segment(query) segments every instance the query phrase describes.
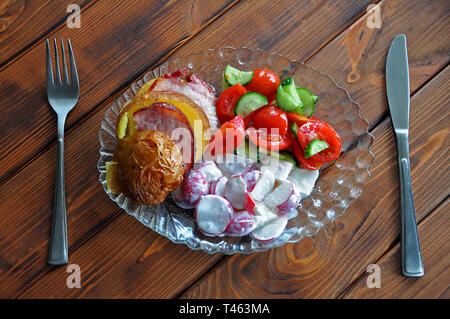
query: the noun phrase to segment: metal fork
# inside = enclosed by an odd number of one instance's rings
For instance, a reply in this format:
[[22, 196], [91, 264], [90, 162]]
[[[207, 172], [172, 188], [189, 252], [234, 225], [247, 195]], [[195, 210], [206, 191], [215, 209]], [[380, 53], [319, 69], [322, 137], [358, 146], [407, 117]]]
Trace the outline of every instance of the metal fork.
[[54, 203], [54, 211], [53, 215], [50, 246], [48, 259], [48, 263], [52, 265], [62, 265], [68, 263], [67, 225], [65, 195], [64, 158], [64, 129], [66, 116], [71, 111], [78, 101], [79, 95], [79, 81], [73, 52], [70, 40], [68, 39], [70, 70], [70, 82], [67, 68], [64, 47], [64, 41], [61, 39], [62, 64], [64, 81], [62, 81], [59, 63], [57, 42], [54, 38], [56, 82], [54, 79], [53, 74], [51, 54], [49, 41], [47, 38], [46, 43], [46, 69], [47, 95], [49, 103], [57, 115], [57, 138], [58, 144], [56, 177]]

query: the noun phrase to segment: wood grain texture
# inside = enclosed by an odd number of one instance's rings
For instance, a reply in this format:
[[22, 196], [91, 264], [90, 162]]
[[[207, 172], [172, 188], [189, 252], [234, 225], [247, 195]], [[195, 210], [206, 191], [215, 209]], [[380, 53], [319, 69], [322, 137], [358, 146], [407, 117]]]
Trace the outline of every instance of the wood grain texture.
[[83, 249], [77, 249], [70, 257], [69, 263], [75, 263], [81, 267], [81, 289], [67, 289], [66, 282], [68, 274], [64, 266], [54, 269], [45, 276], [36, 284], [22, 294], [19, 298], [165, 298], [181, 293], [183, 289], [221, 258], [220, 254], [208, 255], [200, 251], [192, 251], [184, 245], [175, 245], [166, 238], [144, 227], [135, 219], [123, 212], [108, 225], [107, 231], [102, 231], [83, 245]]
[[[85, 279], [88, 284], [83, 292], [67, 291], [65, 284], [66, 273], [64, 268], [46, 268], [45, 261], [50, 221], [53, 186], [54, 148], [50, 148], [6, 183], [0, 189], [3, 194], [0, 229], [1, 269], [0, 275], [2, 295], [15, 296], [22, 294], [27, 297], [84, 296], [94, 297], [111, 296], [169, 297], [178, 295], [182, 286], [190, 283], [216, 261], [212, 257], [200, 252], [193, 252], [180, 245], [174, 245], [141, 226], [134, 219], [117, 209], [104, 193], [97, 181], [95, 165], [98, 157], [97, 132], [103, 109], [107, 103], [101, 103], [100, 111], [84, 121], [67, 135], [66, 146], [72, 145], [66, 156], [67, 177], [74, 184], [68, 193], [69, 201], [69, 241], [71, 248], [70, 262], [81, 263], [87, 271]], [[308, 295], [329, 286], [320, 279], [318, 286], [314, 287], [314, 278], [327, 277], [331, 285], [342, 286], [358, 276], [354, 266], [345, 265], [348, 269], [343, 279], [331, 277], [326, 264], [332, 253], [327, 247], [338, 244], [341, 238], [349, 240], [356, 234], [357, 238], [350, 243], [361, 248], [357, 252], [365, 252], [366, 241], [379, 240], [382, 235], [372, 234], [372, 229], [360, 220], [346, 223], [337, 222], [326, 232], [327, 236], [307, 240], [295, 245], [287, 245], [285, 252], [271, 251], [277, 257], [261, 261], [260, 254], [251, 255], [242, 263], [246, 265], [241, 269], [230, 263], [225, 266], [236, 272], [234, 281], [243, 281], [242, 285], [248, 284], [255, 278], [255, 287], [262, 290], [269, 289], [270, 293], [261, 293], [271, 297], [279, 291], [281, 296]], [[226, 44], [225, 40], [241, 36], [239, 32], [228, 33], [216, 27], [201, 33], [175, 53], [180, 54], [197, 50], [197, 44], [209, 47], [218, 39]], [[249, 11], [253, 6], [242, 6], [246, 11], [234, 12], [232, 8], [226, 15], [233, 14], [233, 19], [219, 19], [213, 25], [226, 26], [225, 30], [238, 30], [239, 16], [252, 17], [256, 29], [266, 24], [260, 21], [271, 15], [277, 17], [275, 10], [267, 10], [260, 19]], [[329, 32], [327, 28], [317, 28], [317, 20], [341, 28], [348, 22], [336, 22], [339, 18], [357, 17], [360, 13], [345, 13], [319, 5], [314, 12], [321, 11], [314, 21], [309, 20], [310, 26]], [[304, 48], [309, 41], [292, 43], [290, 37], [277, 41], [275, 48], [286, 51], [288, 56], [296, 58], [296, 52], [314, 52], [314, 46]], [[423, 166], [426, 162], [421, 159], [425, 151], [431, 158], [442, 149], [442, 132], [429, 142], [426, 136], [417, 143], [425, 143], [427, 148], [418, 153], [419, 164]], [[369, 199], [368, 203], [357, 203], [359, 209], [354, 213], [374, 224], [379, 222], [367, 214], [367, 210], [375, 207], [378, 203]], [[388, 166], [387, 173], [379, 180], [396, 185], [396, 167], [388, 156], [393, 154], [384, 154]], [[300, 272], [312, 281], [307, 282], [304, 294], [298, 291], [298, 279], [291, 283], [291, 276]], [[249, 30], [244, 31], [241, 38], [233, 40], [236, 46], [258, 42]], [[357, 264], [356, 268], [361, 269], [368, 263], [348, 248], [340, 258], [353, 258]], [[293, 36], [303, 29], [307, 30], [308, 25], [299, 26], [298, 18], [309, 19], [305, 11], [299, 10], [299, 16], [289, 18], [296, 20]], [[390, 207], [378, 207], [379, 211], [387, 212], [385, 221], [393, 221], [398, 217], [395, 213], [396, 205]], [[212, 283], [208, 288], [213, 296], [217, 287], [223, 288], [227, 294], [234, 289], [234, 282], [228, 287], [221, 287], [226, 284]], [[393, 141], [389, 123], [384, 122], [381, 131], [385, 141]], [[259, 38], [263, 43], [271, 33], [275, 38], [276, 30], [263, 31]], [[281, 271], [268, 274], [260, 270], [269, 266]], [[130, 232], [122, 233], [124, 229], [136, 232], [136, 240], [127, 236]], [[379, 197], [382, 191], [374, 185], [371, 190]], [[395, 188], [386, 196], [395, 202]], [[430, 177], [423, 177], [415, 184], [428, 183]], [[149, 262], [136, 262], [146, 255], [150, 256]], [[429, 204], [421, 204], [421, 209], [433, 204], [436, 200], [428, 200]], [[160, 276], [167, 267], [171, 274], [166, 277]], [[388, 232], [389, 240], [394, 241], [397, 235]], [[388, 227], [377, 226], [376, 231], [385, 231]], [[386, 150], [393, 152], [393, 146], [389, 143]], [[258, 1], [258, 8], [261, 13], [264, 7]], [[384, 166], [377, 166], [380, 173], [384, 171]], [[376, 252], [380, 255], [385, 251], [385, 247]], [[339, 248], [345, 249], [347, 244], [340, 244]], [[11, 211], [22, 212], [11, 216]], [[153, 263], [158, 262], [158, 267], [153, 269]], [[267, 43], [265, 48], [274, 52]], [[435, 195], [428, 193], [425, 197], [429, 198]], [[3, 210], [5, 200], [10, 201]], [[127, 237], [131, 243], [123, 243]], [[18, 229], [13, 234], [9, 229]], [[333, 36], [340, 31], [337, 27]], [[137, 278], [134, 273], [143, 274]], [[243, 293], [236, 289], [236, 295]], [[378, 153], [384, 152], [380, 146]], [[329, 39], [323, 38], [324, 44]]]
[[[5, 297], [17, 296], [29, 286], [29, 280], [48, 274], [33, 288], [28, 296], [43, 297], [58, 297], [62, 294], [95, 297], [125, 297], [128, 292], [130, 297], [146, 294], [146, 296], [161, 297], [178, 293], [200, 273], [204, 272], [210, 265], [221, 258], [220, 254], [211, 256], [201, 252], [195, 253], [183, 245], [176, 245], [145, 227], [118, 207], [105, 193], [99, 181], [96, 165], [99, 147], [97, 138], [98, 124], [104, 115], [99, 112], [66, 139], [66, 180], [69, 256], [69, 263], [75, 263], [82, 267], [86, 284], [82, 290], [67, 289], [65, 278], [67, 278], [66, 267], [55, 268], [47, 265], [47, 256], [53, 201], [53, 188], [56, 147], [52, 147], [18, 175], [0, 187], [0, 200], [2, 207], [0, 214], [0, 280], [2, 284], [0, 288], [0, 296]], [[162, 269], [173, 269], [164, 276], [161, 276]], [[114, 275], [104, 277], [103, 272], [109, 272]], [[110, 282], [111, 278], [115, 278], [115, 285]], [[141, 274], [138, 281], [134, 274]], [[107, 230], [101, 229], [108, 223]], [[78, 251], [80, 246], [84, 248], [77, 253], [72, 253]], [[44, 284], [47, 280], [53, 284]], [[117, 220], [109, 224], [117, 216]], [[153, 267], [161, 267], [158, 271]], [[144, 286], [140, 286], [144, 282], [148, 283]]]
[[[224, 260], [192, 286], [182, 297], [187, 298], [335, 298], [382, 255], [399, 239], [399, 198], [397, 156], [391, 122], [387, 119], [374, 129], [375, 142], [373, 149], [376, 160], [371, 172], [372, 178], [366, 186], [360, 199], [350, 207], [344, 215], [313, 237], [304, 239], [296, 244], [289, 244], [273, 250], [248, 256], [233, 256]], [[449, 81], [450, 67], [448, 67], [413, 96], [412, 100], [410, 142], [413, 189], [417, 219], [421, 220], [448, 195], [449, 175], [441, 175], [449, 166], [448, 152], [450, 138], [449, 133], [448, 93], [443, 95], [443, 89]]]
[[[282, 18], [288, 14], [290, 6], [286, 6], [286, 11], [275, 9], [276, 2], [270, 3], [261, 2], [257, 5], [246, 2], [237, 4], [224, 16], [216, 20], [222, 27], [207, 33], [201, 33], [175, 52], [173, 56], [180, 56], [196, 50], [228, 45], [237, 46], [259, 47], [270, 52], [279, 52], [289, 58], [304, 61], [320, 70], [329, 74], [342, 86], [346, 88], [350, 94], [361, 106], [362, 116], [368, 120], [372, 127], [386, 114], [387, 110], [384, 72], [387, 52], [392, 40], [398, 34], [403, 33], [407, 36], [411, 89], [413, 93], [450, 62], [450, 44], [444, 34], [450, 34], [450, 2], [436, 0], [432, 1], [384, 0], [378, 4], [381, 15], [381, 28], [370, 28], [367, 23], [371, 16], [366, 10], [368, 3], [358, 2], [359, 13], [363, 14], [358, 20], [328, 43], [324, 37], [318, 33], [317, 21], [327, 21], [327, 34], [334, 38], [334, 28], [342, 28], [346, 24], [335, 20], [332, 14], [336, 13], [348, 17], [350, 21], [360, 15], [348, 13], [352, 4], [346, 1], [329, 3], [313, 2], [312, 8], [327, 8], [327, 14], [313, 17], [315, 11], [306, 6], [298, 15], [301, 21], [308, 21], [316, 26], [309, 29], [307, 24], [297, 22], [289, 23], [289, 32], [285, 30], [286, 19]], [[250, 21], [247, 30], [232, 22], [243, 15], [244, 21]], [[266, 26], [267, 21], [273, 21], [274, 25], [271, 29]], [[253, 25], [258, 34], [251, 35]], [[325, 45], [319, 52], [315, 53], [315, 49]]]
[[393, 38], [398, 34], [402, 33], [406, 35], [407, 39], [411, 92], [415, 92], [419, 88], [429, 79], [446, 66], [450, 59], [450, 42], [441, 35], [450, 34], [450, 2], [437, 0], [430, 1], [408, 0], [393, 1], [389, 0], [383, 0], [378, 5], [381, 16], [381, 28], [372, 28], [367, 25], [373, 13], [367, 13], [354, 24], [308, 61], [309, 64], [332, 75], [335, 80], [349, 91], [352, 97], [361, 104], [363, 117], [371, 123], [376, 123], [380, 115], [387, 111], [385, 88], [385, 65], [387, 52]]
[[229, 10], [227, 14], [217, 19], [216, 24], [221, 26], [207, 32], [203, 32], [180, 48], [173, 56], [179, 56], [195, 51], [212, 48], [219, 48], [224, 46], [258, 48], [271, 52], [278, 53], [289, 58], [302, 61], [310, 57], [320, 48], [339, 35], [343, 29], [349, 26], [360, 16], [364, 13], [368, 5], [375, 1], [366, 0], [362, 1], [332, 1], [320, 0], [298, 1], [291, 0], [283, 2], [283, 6], [277, 1], [242, 1]]
[[[3, 66], [6, 62], [26, 48], [47, 34], [52, 29], [65, 22], [66, 18], [69, 14], [66, 10], [68, 5], [74, 3], [72, 0], [54, 1], [47, 0], [43, 1], [9, 0], [5, 0], [0, 3], [0, 66]], [[77, 1], [77, 3], [81, 8], [93, 1], [89, 0]]]
[[[80, 98], [77, 105], [68, 116], [66, 127], [70, 127], [112, 94], [122, 88], [124, 84], [138, 76], [176, 47], [184, 43], [204, 26], [214, 19], [224, 10], [233, 4], [232, 0], [211, 1], [197, 0], [191, 2], [175, 1], [123, 1], [101, 0], [82, 13], [82, 27], [78, 29], [60, 28], [48, 37], [70, 38], [73, 46], [80, 80]], [[2, 151], [0, 158], [0, 183], [4, 180], [32, 157], [56, 140], [56, 116], [47, 102], [45, 82], [45, 43], [41, 41], [35, 47], [0, 72], [0, 101], [14, 108], [14, 112], [10, 112], [10, 107], [0, 108], [0, 132], [2, 136], [0, 143]]]
[[449, 231], [450, 227], [450, 200], [447, 199], [436, 209], [419, 224], [418, 229], [421, 242], [425, 273], [424, 277], [418, 278], [408, 278], [401, 276], [401, 257], [400, 244], [395, 245], [391, 250], [376, 263], [380, 268], [380, 288], [368, 288], [367, 281], [368, 277], [372, 273], [366, 273], [342, 296], [345, 298], [369, 298], [373, 299], [388, 298], [417, 298], [434, 299], [439, 298], [448, 299], [450, 296], [450, 235]]
[[[382, 16], [382, 29], [371, 29], [367, 27], [368, 13], [310, 59], [308, 63], [330, 74], [349, 90], [352, 97], [356, 99], [361, 105], [363, 114], [373, 125], [387, 110], [384, 82], [385, 57], [392, 38], [399, 33], [406, 33], [408, 40], [408, 47], [411, 72], [411, 86], [413, 91], [417, 90], [432, 76], [446, 65], [449, 59], [448, 41], [439, 34], [448, 34], [448, 4], [441, 1], [427, 2], [426, 7], [420, 1], [382, 1], [380, 5]], [[279, 254], [284, 256], [287, 261], [295, 265], [294, 257], [296, 253], [303, 255], [313, 254], [318, 257], [327, 258], [328, 250], [314, 253], [314, 247], [300, 251], [287, 249]], [[200, 296], [213, 296], [217, 288], [212, 282], [211, 285], [203, 285], [204, 290]], [[318, 274], [325, 270], [321, 268], [317, 270], [312, 264], [304, 270]], [[240, 273], [241, 269], [238, 265], [233, 268], [227, 264], [230, 272]], [[275, 259], [271, 255], [258, 265], [263, 266]], [[304, 295], [299, 292], [298, 296], [314, 296], [314, 292], [306, 289]], [[225, 279], [218, 275], [211, 278], [213, 282], [220, 282]], [[258, 291], [254, 294], [274, 297], [269, 293]], [[442, 141], [442, 134], [435, 136], [437, 145]], [[333, 226], [336, 232], [343, 226], [339, 222]], [[351, 78], [352, 69], [359, 75], [356, 79]], [[247, 287], [243, 296], [253, 296]], [[223, 295], [230, 296], [237, 296], [240, 291], [237, 292]], [[342, 287], [338, 287], [336, 291], [329, 294], [335, 296]], [[254, 272], [256, 267], [248, 267], [249, 273]], [[397, 180], [391, 177], [390, 181], [394, 186]], [[271, 285], [267, 290], [276, 291]], [[279, 296], [284, 296], [281, 287]], [[354, 205], [360, 206], [362, 199]], [[286, 289], [286, 295], [289, 295], [289, 289]], [[308, 273], [300, 275], [313, 276]], [[194, 293], [187, 296], [198, 296]], [[427, 194], [431, 199], [433, 194]], [[199, 41], [200, 37], [193, 39]], [[317, 245], [314, 240], [312, 245]], [[269, 276], [275, 277], [276, 273]], [[223, 265], [222, 269], [228, 268]], [[245, 260], [245, 264], [250, 261]], [[424, 41], [428, 44], [423, 45]]]
[[[55, 148], [53, 146], [0, 187], [3, 202], [1, 216], [7, 216], [12, 209], [27, 212], [0, 221], [0, 247], [3, 251], [0, 278], [3, 284], [1, 288], [3, 296], [18, 296], [30, 287], [34, 293], [43, 287], [45, 279], [50, 281], [55, 276], [66, 276], [64, 268], [51, 271], [46, 266], [47, 245], [51, 219], [51, 211], [53, 188]], [[120, 223], [128, 223], [131, 217], [121, 211], [109, 200], [97, 180], [96, 165], [98, 158], [98, 149], [97, 132], [107, 101], [97, 112], [66, 135], [66, 182], [67, 186], [70, 257], [69, 263], [90, 264], [81, 260], [87, 256], [82, 250], [77, 256], [73, 251], [88, 249], [86, 241], [95, 240], [101, 233], [101, 241], [120, 248], [121, 244], [115, 244], [115, 240], [119, 240], [112, 226], [102, 227], [117, 215], [120, 215]], [[146, 270], [152, 265], [147, 263], [136, 264], [136, 259], [125, 258], [112, 265], [110, 270], [125, 280], [129, 275], [123, 272], [130, 267], [139, 267], [138, 272], [148, 274], [141, 279], [150, 286], [153, 281], [159, 282], [158, 289], [151, 291], [128, 293], [135, 295], [172, 297], [179, 294], [181, 285], [176, 275], [162, 279], [157, 271], [153, 272]], [[205, 271], [211, 263], [217, 260], [219, 255], [197, 261], [197, 257], [174, 263], [173, 258], [169, 256], [161, 256], [163, 265], [173, 263], [173, 272], [186, 279], [185, 284]], [[322, 21], [329, 19], [336, 21], [335, 31], [338, 32], [338, 27], [346, 24], [338, 19], [354, 18], [357, 14], [343, 13], [338, 10], [332, 16], [326, 6], [315, 8], [321, 15], [315, 17]], [[96, 274], [97, 281], [90, 284], [97, 284], [103, 289], [94, 290], [98, 297], [109, 292], [109, 284], [101, 282], [109, 280]], [[167, 250], [174, 250], [174, 254], [192, 255], [191, 251], [180, 245], [167, 244]], [[42, 297], [57, 296], [61, 293], [60, 288], [52, 290], [51, 286]], [[97, 251], [97, 258], [104, 261], [111, 257], [106, 250], [102, 260], [102, 251]], [[142, 226], [136, 225], [139, 231], [146, 231], [151, 237], [152, 232]], [[221, 23], [217, 21], [212, 24], [212, 30], [220, 29]], [[7, 232], [6, 229], [18, 229], [18, 233], [22, 234], [18, 241], [16, 232]], [[291, 19], [301, 19], [305, 13], [300, 10], [301, 16]], [[150, 245], [145, 248], [139, 248], [141, 255]], [[297, 42], [297, 51], [304, 47]], [[116, 289], [110, 294], [121, 295]], [[316, 20], [309, 20], [314, 25], [318, 24]], [[240, 20], [233, 19], [234, 23], [239, 24]], [[40, 280], [34, 288], [34, 280]], [[186, 275], [185, 269], [193, 272]], [[93, 296], [95, 292], [90, 292], [88, 296]], [[330, 32], [325, 27], [323, 32]], [[352, 6], [348, 6], [345, 10], [349, 10]], [[240, 10], [248, 10], [247, 6]], [[289, 38], [282, 41], [290, 42]], [[241, 38], [243, 44], [246, 38]], [[105, 244], [96, 243], [101, 246]]]
[[[74, 43], [76, 38], [82, 43], [86, 37], [90, 41], [87, 45], [94, 51], [95, 39], [79, 34], [72, 36], [80, 76], [82, 93], [79, 103], [73, 112], [78, 112], [78, 116], [95, 106], [92, 101], [107, 96], [119, 88], [122, 82], [116, 82], [117, 78], [133, 77], [134, 70], [150, 63], [152, 59], [158, 59], [157, 55], [174, 46], [219, 14], [226, 3], [215, 2], [211, 3], [192, 2], [188, 12], [192, 12], [192, 17], [185, 15], [186, 7], [171, 3], [150, 7], [143, 7], [145, 2], [139, 1], [139, 5], [132, 6], [132, 1], [121, 3], [132, 7], [107, 6], [108, 2], [96, 5], [94, 13], [89, 10], [83, 15], [84, 26], [95, 25], [98, 33], [93, 32], [92, 36], [98, 36], [102, 29], [111, 38], [115, 33], [106, 27], [98, 28], [97, 22], [116, 22], [116, 16], [140, 18], [139, 22], [134, 23], [136, 28], [132, 31], [133, 24], [123, 20], [121, 34], [116, 40], [112, 39], [98, 46], [97, 59], [85, 46], [85, 51]], [[25, 167], [13, 178], [0, 186], [3, 191], [0, 197], [1, 208], [0, 213], [4, 218], [0, 225], [0, 245], [2, 252], [0, 258], [0, 296], [5, 297], [10, 296], [23, 288], [34, 277], [49, 270], [46, 260], [52, 212], [56, 159], [56, 146], [51, 146], [29, 166]], [[68, 226], [70, 251], [81, 244], [113, 216], [122, 211], [106, 196], [98, 180], [96, 165], [99, 155], [98, 131], [103, 112], [97, 112], [88, 125], [66, 135], [65, 144], [66, 187], [68, 214]], [[14, 121], [8, 120], [4, 126], [0, 126], [1, 133], [7, 135], [2, 138], [1, 143], [3, 147], [1, 162], [10, 162], [10, 167], [19, 165], [24, 158], [18, 155], [29, 147], [31, 152], [33, 148], [44, 135], [48, 139], [55, 134], [54, 115], [45, 101], [43, 77], [40, 76], [28, 83], [26, 78], [15, 81], [2, 82], [7, 88], [0, 93], [20, 97], [23, 86], [27, 86], [30, 94], [22, 94], [23, 102], [27, 101], [29, 105], [18, 106], [15, 112], [8, 112], [6, 108], [2, 108], [1, 112], [12, 114]], [[9, 138], [8, 127], [17, 132], [22, 130], [25, 135], [14, 142], [21, 143], [19, 149], [8, 153]], [[114, 69], [114, 64], [121, 61], [116, 74], [100, 86], [96, 84], [98, 75], [106, 72], [106, 79]], [[12, 67], [26, 73], [31, 66], [20, 58]], [[132, 39], [144, 33], [155, 38], [151, 46], [147, 46], [148, 41], [137, 41]], [[32, 60], [38, 57], [45, 61], [44, 48], [42, 52], [32, 51], [23, 58]], [[134, 47], [128, 51], [123, 47], [129, 41], [134, 41]], [[38, 132], [32, 126], [36, 124], [46, 126]], [[108, 62], [107, 52], [118, 57]], [[90, 69], [90, 76], [83, 76], [84, 68]], [[171, 28], [171, 34], [165, 35], [165, 28]], [[84, 91], [90, 86], [97, 86], [89, 92]], [[141, 21], [152, 20], [155, 21], [146, 25]], [[203, 10], [199, 11], [194, 8], [201, 5]], [[122, 15], [116, 15], [120, 10], [125, 11]], [[130, 38], [122, 41], [121, 36]], [[9, 68], [1, 73], [11, 72]], [[42, 64], [42, 72], [46, 72]]]

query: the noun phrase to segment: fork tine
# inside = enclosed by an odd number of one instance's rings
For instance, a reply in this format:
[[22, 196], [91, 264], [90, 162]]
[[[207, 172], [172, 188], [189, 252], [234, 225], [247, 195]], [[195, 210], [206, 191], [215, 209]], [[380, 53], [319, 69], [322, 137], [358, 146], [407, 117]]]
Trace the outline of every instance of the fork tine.
[[61, 77], [59, 63], [58, 53], [57, 46], [56, 38], [54, 38], [54, 42], [55, 56], [55, 65], [56, 79], [58, 84], [61, 84]]
[[68, 39], [69, 57], [70, 60], [71, 84], [75, 84], [77, 87], [79, 84], [79, 83], [76, 65], [72, 47], [70, 39]]
[[47, 86], [55, 84], [54, 83], [53, 72], [52, 68], [51, 57], [51, 52], [48, 38], [46, 41], [46, 74]]
[[68, 84], [69, 80], [68, 77], [68, 73], [67, 68], [65, 55], [64, 42], [62, 38], [61, 39], [61, 43], [62, 59], [63, 75], [64, 79], [64, 83], [67, 84]]

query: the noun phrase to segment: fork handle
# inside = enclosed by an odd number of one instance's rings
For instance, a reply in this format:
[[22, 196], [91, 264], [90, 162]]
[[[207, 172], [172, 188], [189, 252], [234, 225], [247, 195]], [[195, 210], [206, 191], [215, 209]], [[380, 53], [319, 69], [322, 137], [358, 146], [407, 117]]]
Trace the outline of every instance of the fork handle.
[[64, 130], [65, 116], [58, 116], [58, 119], [57, 166], [55, 187], [54, 206], [49, 254], [48, 263], [52, 265], [60, 265], [67, 264], [68, 260], [67, 228], [66, 208], [65, 197], [65, 185], [64, 162]]
[[418, 234], [413, 198], [411, 176], [410, 171], [409, 148], [409, 141], [407, 133], [400, 133], [396, 135], [397, 139], [399, 162], [400, 192], [401, 233], [401, 246], [402, 272], [403, 276], [410, 277], [420, 277], [424, 275], [424, 270]]

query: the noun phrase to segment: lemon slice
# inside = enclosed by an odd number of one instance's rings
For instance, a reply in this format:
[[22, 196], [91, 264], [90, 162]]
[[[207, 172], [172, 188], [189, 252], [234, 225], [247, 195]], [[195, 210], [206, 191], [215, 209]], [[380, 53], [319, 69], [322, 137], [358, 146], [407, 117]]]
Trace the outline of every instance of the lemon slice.
[[126, 134], [128, 123], [128, 117], [127, 112], [125, 112], [125, 116], [121, 116], [119, 119], [116, 131], [117, 137], [120, 139], [124, 138]]
[[110, 161], [111, 162], [106, 162], [105, 166], [106, 170], [106, 182], [107, 190], [113, 194], [119, 194], [120, 192], [117, 179], [118, 167], [118, 162]]
[[157, 79], [153, 79], [149, 81], [143, 84], [143, 85], [136, 94], [135, 99], [139, 99], [142, 98], [143, 94], [148, 93], [151, 86], [155, 81]]

